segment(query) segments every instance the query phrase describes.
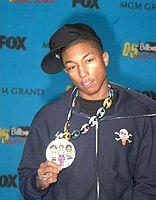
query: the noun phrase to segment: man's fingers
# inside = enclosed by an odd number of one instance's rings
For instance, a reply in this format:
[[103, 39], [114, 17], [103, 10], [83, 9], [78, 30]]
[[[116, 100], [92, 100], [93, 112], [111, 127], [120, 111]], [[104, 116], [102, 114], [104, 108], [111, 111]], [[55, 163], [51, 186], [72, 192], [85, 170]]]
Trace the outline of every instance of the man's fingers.
[[41, 163], [39, 168], [38, 171], [38, 175], [40, 179], [40, 180], [44, 181], [48, 181], [50, 183], [55, 182], [57, 181], [57, 177], [59, 173], [62, 169], [60, 166], [53, 162], [49, 161], [44, 161], [46, 162]]
[[41, 168], [51, 167], [56, 168], [60, 171], [61, 169], [61, 167], [57, 164], [51, 161], [44, 161], [46, 162], [42, 162], [40, 165]]

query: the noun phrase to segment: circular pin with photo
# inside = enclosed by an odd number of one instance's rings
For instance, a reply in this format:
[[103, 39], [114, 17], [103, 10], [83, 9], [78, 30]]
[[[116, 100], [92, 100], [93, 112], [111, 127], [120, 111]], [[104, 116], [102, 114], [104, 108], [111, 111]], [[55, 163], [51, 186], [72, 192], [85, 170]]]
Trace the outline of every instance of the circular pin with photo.
[[76, 152], [75, 149], [74, 145], [69, 141], [65, 139], [56, 139], [52, 141], [51, 141], [49, 145], [47, 147], [46, 152], [46, 156], [47, 160], [54, 162], [62, 167], [62, 169], [65, 168], [69, 167], [73, 162], [74, 161]]

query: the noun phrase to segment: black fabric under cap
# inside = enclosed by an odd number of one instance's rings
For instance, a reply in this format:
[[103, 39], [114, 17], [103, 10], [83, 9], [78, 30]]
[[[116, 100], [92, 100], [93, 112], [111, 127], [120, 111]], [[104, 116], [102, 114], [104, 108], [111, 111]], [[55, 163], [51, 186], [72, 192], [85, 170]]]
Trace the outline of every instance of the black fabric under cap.
[[60, 57], [60, 52], [62, 48], [68, 45], [77, 39], [87, 39], [96, 40], [101, 46], [102, 48], [102, 43], [100, 39], [97, 35], [95, 31], [89, 26], [85, 24], [79, 23], [75, 24], [65, 24], [52, 35], [49, 42], [50, 52], [47, 54], [46, 54], [41, 63], [41, 67], [43, 71], [49, 74], [54, 74], [59, 72], [63, 70], [64, 66]]

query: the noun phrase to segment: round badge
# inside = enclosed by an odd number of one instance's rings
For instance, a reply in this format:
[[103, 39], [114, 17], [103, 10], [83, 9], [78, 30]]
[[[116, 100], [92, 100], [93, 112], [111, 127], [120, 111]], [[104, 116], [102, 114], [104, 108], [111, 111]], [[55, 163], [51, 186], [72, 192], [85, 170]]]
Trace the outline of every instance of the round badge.
[[46, 156], [47, 160], [54, 162], [59, 165], [63, 168], [66, 168], [72, 164], [75, 158], [75, 155], [76, 153], [74, 145], [69, 141], [65, 139], [56, 139], [51, 142], [50, 143], [47, 147], [46, 152]]

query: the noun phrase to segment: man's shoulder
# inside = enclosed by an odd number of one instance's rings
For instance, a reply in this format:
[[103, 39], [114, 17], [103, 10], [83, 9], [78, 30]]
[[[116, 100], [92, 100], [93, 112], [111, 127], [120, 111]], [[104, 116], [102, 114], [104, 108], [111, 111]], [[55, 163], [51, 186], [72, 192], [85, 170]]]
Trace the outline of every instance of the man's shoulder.
[[69, 109], [70, 103], [70, 98], [72, 91], [72, 89], [71, 89], [67, 91], [62, 94], [57, 98], [52, 101], [47, 103], [40, 108], [36, 114], [39, 115], [47, 115], [56, 114], [60, 112], [64, 112], [64, 111]]
[[124, 87], [124, 86], [114, 83], [110, 83], [115, 92], [116, 93], [117, 93], [120, 104], [120, 106], [126, 107], [129, 108], [130, 111], [128, 112], [134, 112], [135, 114], [139, 113], [146, 114], [156, 113], [156, 101], [155, 101], [149, 97], [143, 94], [142, 93], [132, 89]]

